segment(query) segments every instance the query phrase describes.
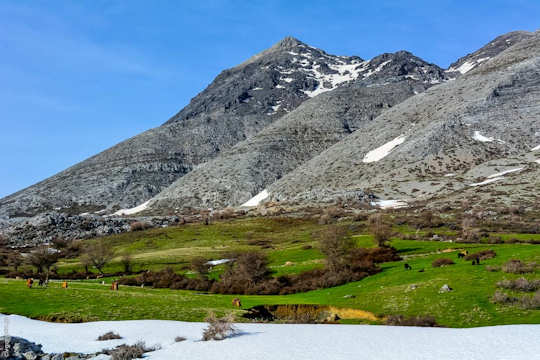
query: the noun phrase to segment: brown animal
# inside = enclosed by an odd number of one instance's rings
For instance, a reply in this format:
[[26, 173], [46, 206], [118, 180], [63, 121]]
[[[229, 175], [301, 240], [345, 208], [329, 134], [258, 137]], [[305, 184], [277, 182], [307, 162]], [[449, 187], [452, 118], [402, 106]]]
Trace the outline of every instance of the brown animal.
[[68, 284], [67, 281], [63, 281], [65, 282], [62, 282], [62, 288], [67, 289], [68, 288]]
[[111, 290], [116, 291], [118, 291], [119, 286], [118, 281], [113, 281], [115, 282], [112, 282], [111, 286]]
[[239, 298], [235, 298], [232, 300], [232, 304], [235, 308], [236, 307], [240, 308], [242, 306], [241, 303], [240, 299]]
[[33, 283], [33, 279], [32, 278], [28, 278], [26, 282], [26, 286], [29, 288], [32, 288]]

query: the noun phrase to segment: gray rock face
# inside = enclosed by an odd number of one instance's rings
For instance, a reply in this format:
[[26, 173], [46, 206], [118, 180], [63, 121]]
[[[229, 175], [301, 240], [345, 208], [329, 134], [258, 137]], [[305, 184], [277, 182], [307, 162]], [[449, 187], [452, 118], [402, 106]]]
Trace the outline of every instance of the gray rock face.
[[[194, 167], [207, 161], [239, 142], [247, 139], [309, 98], [313, 91], [331, 90], [348, 79], [353, 79], [352, 72], [338, 79], [332, 66], [353, 67], [362, 60], [355, 57], [341, 57], [330, 55], [304, 44], [293, 38], [286, 38], [269, 49], [255, 56], [239, 66], [224, 71], [202, 92], [193, 99], [190, 104], [163, 125], [145, 132], [121, 143], [35, 185], [0, 200], [0, 218], [28, 217], [51, 210], [72, 214], [115, 208], [129, 208], [140, 204], [155, 195], [178, 178], [190, 172]], [[314, 74], [325, 75], [318, 78]]]
[[4, 233], [8, 239], [11, 246], [29, 246], [49, 242], [56, 238], [62, 238], [68, 240], [83, 239], [122, 233], [130, 230], [130, 225], [136, 221], [142, 221], [154, 227], [159, 227], [175, 225], [179, 223], [180, 219], [176, 216], [127, 218], [117, 217], [104, 217], [96, 215], [69, 215], [56, 212], [50, 212], [37, 215], [24, 222], [18, 222], [7, 228]]
[[468, 72], [483, 62], [497, 55], [511, 46], [521, 41], [529, 38], [533, 36], [533, 33], [525, 31], [515, 31], [500, 36], [487, 44], [478, 50], [459, 59], [455, 62], [451, 64], [447, 71], [448, 76], [453, 77], [459, 76]]
[[[382, 199], [412, 201], [443, 198], [459, 192], [488, 192], [492, 182], [499, 184], [510, 184], [515, 176], [530, 182], [526, 188], [538, 187], [538, 163], [530, 150], [540, 145], [540, 32], [514, 45], [455, 80], [431, 88], [425, 92], [410, 98], [383, 113], [367, 125], [275, 182], [267, 189], [272, 200], [294, 202], [322, 202], [359, 197], [364, 193], [373, 194]], [[523, 201], [539, 201], [533, 189], [529, 194], [520, 194]], [[497, 175], [498, 170], [505, 171], [513, 168], [524, 168], [509, 175]], [[495, 169], [487, 170], [495, 158], [502, 161]]]
[[311, 158], [355, 131], [363, 128], [383, 111], [413, 95], [424, 91], [432, 85], [446, 80], [443, 70], [435, 65], [427, 63], [407, 52], [402, 51], [392, 54], [385, 54], [352, 67], [347, 64], [330, 65], [330, 69], [354, 72], [354, 80], [332, 91], [323, 93], [304, 103], [251, 138], [238, 144], [214, 159], [204, 164], [178, 180], [153, 199], [150, 206], [154, 211], [177, 209], [184, 207], [202, 207], [219, 208], [229, 206], [237, 206], [245, 202], [269, 185]]
[[42, 351], [42, 346], [40, 345], [19, 337], [12, 337], [2, 336], [0, 339], [0, 359], [4, 360], [62, 360], [66, 359], [75, 360], [80, 360], [92, 358], [97, 354], [66, 354], [67, 358], [62, 354], [47, 354]]

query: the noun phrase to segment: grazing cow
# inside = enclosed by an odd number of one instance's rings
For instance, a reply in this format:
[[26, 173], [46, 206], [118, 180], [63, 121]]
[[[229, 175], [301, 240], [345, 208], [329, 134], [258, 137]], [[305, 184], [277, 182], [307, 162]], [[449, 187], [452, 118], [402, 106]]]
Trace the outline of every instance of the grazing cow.
[[111, 285], [111, 290], [116, 291], [118, 291], [119, 287], [118, 281], [113, 281]]
[[32, 288], [33, 283], [33, 279], [32, 278], [28, 278], [26, 281], [26, 285], [29, 289]]
[[63, 281], [62, 284], [62, 288], [67, 289], [68, 287], [68, 282], [67, 281]]
[[240, 308], [242, 306], [241, 302], [239, 298], [235, 298], [232, 300], [232, 304], [235, 308], [236, 307]]
[[405, 263], [404, 266], [405, 270], [412, 270], [412, 267], [407, 263]]

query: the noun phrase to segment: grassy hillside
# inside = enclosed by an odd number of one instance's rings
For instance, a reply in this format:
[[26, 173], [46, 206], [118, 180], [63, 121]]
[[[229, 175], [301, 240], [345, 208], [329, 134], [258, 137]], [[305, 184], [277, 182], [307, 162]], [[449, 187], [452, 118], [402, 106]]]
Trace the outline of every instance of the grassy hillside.
[[[382, 264], [382, 272], [359, 281], [332, 288], [285, 296], [240, 296], [244, 309], [260, 304], [324, 304], [368, 311], [380, 316], [395, 314], [434, 316], [439, 324], [452, 327], [469, 327], [501, 324], [540, 323], [540, 310], [525, 310], [517, 305], [496, 305], [490, 302], [497, 281], [522, 276], [486, 270], [486, 266], [500, 265], [512, 258], [540, 262], [540, 246], [529, 244], [461, 244], [448, 242], [393, 239], [391, 245], [397, 248], [404, 261]], [[269, 255], [271, 268], [276, 274], [300, 272], [323, 264], [323, 256], [316, 248], [315, 233], [324, 226], [308, 221], [298, 220], [249, 219], [220, 222], [209, 226], [195, 225], [110, 236], [109, 240], [113, 242], [118, 253], [131, 253], [136, 260], [138, 267], [159, 269], [169, 265], [182, 270], [195, 255], [218, 259], [235, 250], [258, 249]], [[232, 311], [243, 312], [232, 308], [231, 301], [234, 296], [201, 294], [191, 291], [127, 287], [122, 287], [118, 293], [95, 281], [71, 282], [69, 289], [61, 289], [60, 284], [54, 282], [46, 289], [26, 289], [22, 280], [0, 279], [0, 313], [13, 313], [50, 320], [72, 321], [136, 319], [169, 319], [193, 321], [201, 321], [210, 310], [219, 313]], [[467, 248], [471, 251], [494, 249], [497, 254], [496, 258], [483, 261], [480, 266], [472, 266], [470, 261], [458, 259], [456, 249]], [[361, 224], [345, 223], [360, 246], [371, 246], [372, 240]], [[455, 265], [439, 268], [431, 267], [433, 259], [447, 256], [455, 261]], [[80, 266], [76, 259], [59, 265], [63, 272]], [[452, 292], [440, 294], [439, 290], [444, 283], [453, 288]], [[529, 279], [540, 279], [540, 270], [525, 275]], [[108, 267], [107, 271], [119, 269], [119, 263], [115, 262]], [[412, 271], [403, 270], [405, 261], [413, 267]], [[354, 319], [343, 322], [360, 322]], [[307, 250], [306, 245], [314, 246]]]

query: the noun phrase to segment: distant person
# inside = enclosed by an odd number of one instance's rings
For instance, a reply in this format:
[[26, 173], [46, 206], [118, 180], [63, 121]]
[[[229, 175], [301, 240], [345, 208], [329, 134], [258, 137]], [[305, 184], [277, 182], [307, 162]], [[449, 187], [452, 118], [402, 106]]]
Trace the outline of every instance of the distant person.
[[31, 289], [33, 284], [33, 280], [32, 278], [28, 278], [26, 282], [26, 286], [30, 289]]

